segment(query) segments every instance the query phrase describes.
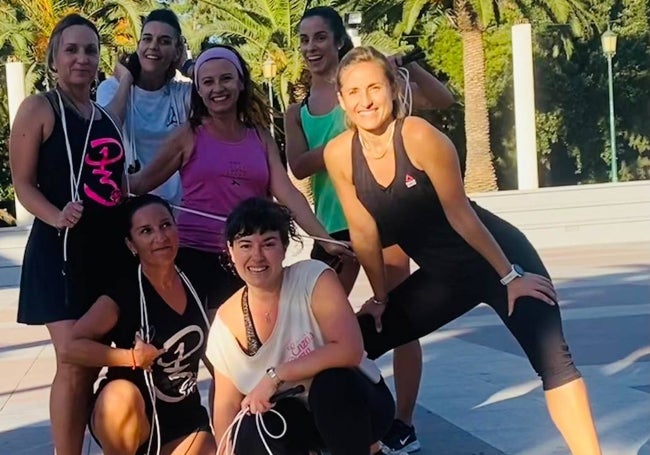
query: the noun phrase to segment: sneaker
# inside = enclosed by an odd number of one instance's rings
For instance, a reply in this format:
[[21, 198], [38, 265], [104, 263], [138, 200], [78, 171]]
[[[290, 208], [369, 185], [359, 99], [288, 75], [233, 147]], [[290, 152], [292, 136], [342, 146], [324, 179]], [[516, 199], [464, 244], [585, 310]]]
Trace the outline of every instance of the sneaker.
[[385, 445], [384, 443], [380, 442], [380, 450], [374, 454], [372, 455], [408, 455], [408, 452], [400, 450], [394, 450]]
[[406, 424], [402, 421], [395, 418], [388, 433], [382, 440], [383, 444], [393, 451], [403, 451], [409, 453], [415, 452], [421, 449], [421, 445], [417, 438], [414, 427]]

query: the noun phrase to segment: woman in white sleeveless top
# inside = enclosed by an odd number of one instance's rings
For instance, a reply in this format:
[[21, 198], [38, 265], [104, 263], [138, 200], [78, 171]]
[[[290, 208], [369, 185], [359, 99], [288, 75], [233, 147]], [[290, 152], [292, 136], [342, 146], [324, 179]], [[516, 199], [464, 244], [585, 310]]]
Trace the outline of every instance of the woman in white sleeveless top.
[[[335, 272], [322, 262], [312, 260], [302, 261], [287, 267], [282, 265], [290, 238], [295, 238], [295, 229], [288, 209], [266, 199], [251, 198], [239, 205], [228, 217], [226, 232], [229, 250], [234, 266], [246, 285], [220, 307], [209, 334], [206, 356], [214, 368], [215, 388], [213, 423], [217, 440], [223, 440], [219, 453], [229, 453], [233, 442], [236, 455], [268, 455], [256, 425], [256, 414], [260, 414], [270, 434], [282, 432], [282, 420], [271, 409], [270, 397], [278, 392], [302, 384], [306, 390], [302, 396], [280, 400], [273, 409], [286, 420], [287, 430], [283, 437], [276, 439], [263, 435], [273, 455], [306, 455], [310, 451], [326, 448], [332, 455], [381, 453], [376, 446], [371, 453], [371, 445], [388, 431], [394, 414], [394, 401], [375, 365], [366, 358], [358, 323]], [[223, 437], [241, 409], [249, 412], [243, 417], [236, 441], [228, 434]]]

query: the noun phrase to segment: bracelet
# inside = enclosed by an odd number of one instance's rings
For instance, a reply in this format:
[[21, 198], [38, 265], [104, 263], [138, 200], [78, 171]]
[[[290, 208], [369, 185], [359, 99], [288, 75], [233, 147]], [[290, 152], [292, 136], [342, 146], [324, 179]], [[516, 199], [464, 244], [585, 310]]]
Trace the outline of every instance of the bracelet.
[[137, 366], [135, 356], [134, 348], [131, 348], [130, 350], [131, 354], [132, 362], [131, 368], [132, 370], [136, 370]]
[[377, 299], [374, 295], [371, 299], [372, 302], [377, 305], [386, 305], [388, 302], [388, 295], [384, 301]]

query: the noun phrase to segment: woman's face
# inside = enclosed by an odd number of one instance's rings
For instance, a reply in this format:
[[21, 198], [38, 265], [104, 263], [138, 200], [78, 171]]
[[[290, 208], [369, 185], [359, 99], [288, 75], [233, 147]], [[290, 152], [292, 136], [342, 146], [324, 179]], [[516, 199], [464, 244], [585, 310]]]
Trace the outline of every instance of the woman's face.
[[277, 231], [269, 231], [262, 234], [257, 233], [235, 239], [233, 243], [229, 248], [232, 260], [239, 275], [250, 287], [267, 288], [274, 288], [281, 279], [282, 273], [282, 263], [285, 257], [285, 248]]
[[171, 65], [175, 65], [180, 56], [179, 43], [179, 37], [177, 31], [168, 24], [161, 22], [153, 21], [147, 23], [143, 28], [141, 37], [138, 44], [137, 53], [140, 63], [143, 72], [159, 75], [167, 74]]
[[74, 85], [90, 85], [94, 80], [98, 69], [99, 59], [99, 44], [98, 37], [92, 29], [84, 25], [73, 25], [63, 30], [61, 34], [59, 44], [56, 52], [53, 58], [53, 66], [56, 70], [59, 83]]
[[322, 17], [316, 16], [312, 16], [302, 20], [299, 25], [300, 51], [311, 73], [316, 74], [329, 72], [336, 68], [338, 64], [338, 51], [341, 44], [336, 42], [334, 35], [327, 23]]
[[202, 64], [198, 70], [198, 92], [208, 110], [214, 113], [225, 113], [233, 111], [236, 112], [237, 104], [240, 94], [244, 87], [236, 67], [229, 61], [225, 59], [212, 59]]
[[173, 218], [167, 208], [160, 204], [149, 204], [137, 210], [133, 215], [131, 220], [130, 239], [126, 239], [127, 245], [131, 251], [136, 253], [141, 263], [156, 266], [173, 264], [178, 250], [179, 241], [177, 228]]
[[382, 131], [392, 119], [394, 96], [390, 83], [385, 74], [384, 70], [378, 62], [359, 62], [346, 67], [341, 71], [340, 78], [339, 102], [349, 118], [358, 128], [368, 131]]

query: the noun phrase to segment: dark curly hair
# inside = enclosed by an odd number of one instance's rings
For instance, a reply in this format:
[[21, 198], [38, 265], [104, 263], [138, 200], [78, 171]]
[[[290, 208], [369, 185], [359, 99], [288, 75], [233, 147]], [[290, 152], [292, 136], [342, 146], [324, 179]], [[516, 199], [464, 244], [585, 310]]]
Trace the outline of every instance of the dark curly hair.
[[226, 222], [226, 237], [229, 245], [232, 246], [234, 241], [242, 237], [254, 234], [277, 231], [284, 246], [288, 247], [290, 239], [302, 243], [301, 239], [297, 232], [296, 228], [291, 212], [287, 207], [266, 198], [254, 197], [245, 200], [238, 205], [229, 215]]

